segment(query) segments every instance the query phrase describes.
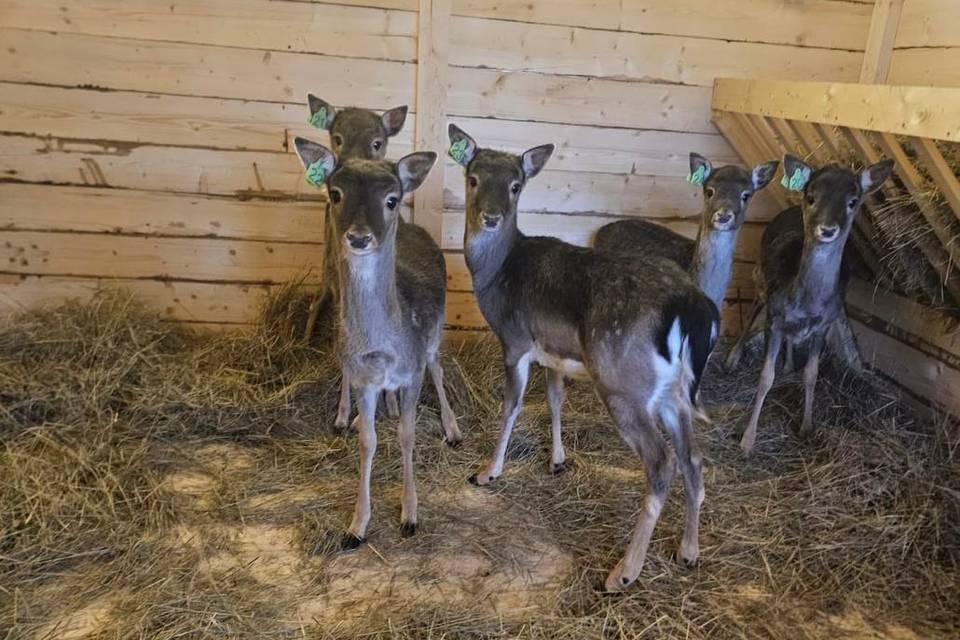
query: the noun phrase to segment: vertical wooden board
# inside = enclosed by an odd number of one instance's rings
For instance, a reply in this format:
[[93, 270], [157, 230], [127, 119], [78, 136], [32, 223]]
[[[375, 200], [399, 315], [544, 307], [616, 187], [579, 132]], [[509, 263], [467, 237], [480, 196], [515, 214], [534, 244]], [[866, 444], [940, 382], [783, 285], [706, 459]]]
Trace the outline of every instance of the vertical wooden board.
[[859, 79], [860, 83], [880, 83], [885, 82], [889, 73], [894, 44], [901, 18], [904, 0], [876, 0], [870, 24], [866, 47]]
[[[419, 6], [416, 123], [416, 149], [429, 150], [439, 153], [448, 146], [446, 129], [448, 60], [450, 7], [450, 0], [420, 0]], [[418, 225], [426, 229], [435, 240], [439, 241], [442, 235], [445, 165], [442, 155], [415, 195], [414, 207], [414, 219]]]

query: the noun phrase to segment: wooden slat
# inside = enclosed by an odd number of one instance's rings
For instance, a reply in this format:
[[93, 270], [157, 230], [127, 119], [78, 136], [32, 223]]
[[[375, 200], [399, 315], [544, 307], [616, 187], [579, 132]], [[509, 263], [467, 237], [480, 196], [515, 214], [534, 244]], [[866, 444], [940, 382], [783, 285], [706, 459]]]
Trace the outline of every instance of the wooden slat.
[[960, 184], [953, 170], [946, 161], [937, 146], [935, 141], [924, 138], [911, 139], [912, 146], [947, 202], [957, 219], [960, 220]]
[[376, 7], [378, 8], [414, 11], [418, 11], [418, 0], [288, 0], [292, 1], [315, 2], [325, 4], [333, 4], [347, 6]]
[[655, 79], [659, 82], [711, 86], [715, 77], [738, 75], [764, 78], [798, 77], [811, 80], [856, 81], [863, 56], [860, 52], [820, 49], [726, 39], [718, 40], [672, 35], [655, 35], [507, 21], [458, 17], [452, 20], [450, 63], [458, 67], [483, 67], [505, 70], [637, 80]]
[[904, 3], [904, 0], [876, 0], [870, 24], [866, 48], [864, 53], [862, 67], [859, 78], [860, 83], [882, 83], [887, 80], [895, 41]]
[[318, 244], [323, 241], [322, 206], [311, 202], [240, 201], [231, 199], [126, 190], [0, 183], [0, 229], [79, 231], [90, 233], [112, 233], [231, 238], [280, 242], [296, 240], [298, 244]]
[[43, 31], [129, 38], [150, 41], [182, 42], [264, 50], [304, 52], [351, 57], [411, 61], [416, 59], [416, 14], [412, 12], [332, 5], [256, 0], [177, 0], [173, 2], [157, 2], [153, 0], [90, 0], [68, 3], [57, 0], [0, 0], [0, 12], [5, 27]]
[[895, 43], [896, 48], [931, 47], [947, 47], [960, 45], [960, 32], [956, 29], [957, 12], [958, 8], [955, 0], [910, 0], [905, 2]]
[[350, 104], [377, 109], [385, 109], [413, 102], [415, 65], [409, 63], [280, 52], [267, 52], [235, 48], [137, 40], [131, 39], [6, 29], [0, 29], [0, 80], [66, 86], [84, 86], [156, 93], [299, 103], [307, 90], [312, 91], [334, 104]]
[[[150, 278], [253, 283], [283, 283], [307, 271], [317, 274], [322, 257], [322, 247], [314, 244], [266, 242], [211, 238], [171, 237], [136, 237], [107, 234], [0, 231], [0, 271], [19, 274], [86, 276], [117, 278]], [[316, 281], [318, 276], [314, 275], [310, 281]]]
[[[887, 82], [897, 84], [922, 85], [933, 87], [960, 87], [960, 45], [942, 48], [895, 49]], [[938, 137], [920, 132], [914, 135]]]
[[786, 121], [801, 141], [810, 157], [821, 164], [825, 164], [830, 161], [829, 155], [823, 142], [814, 126], [807, 122], [795, 121]]
[[[781, 158], [782, 154], [770, 145], [769, 141], [762, 136], [748, 116], [741, 114], [731, 114], [732, 119], [745, 138], [750, 141], [751, 147], [757, 155], [755, 162], [759, 163]], [[789, 196], [775, 185], [768, 191], [777, 203], [780, 209], [789, 207], [792, 203]]]
[[[714, 123], [738, 152], [745, 163], [752, 166], [769, 160], [764, 159], [765, 155], [754, 143], [752, 139], [744, 129], [740, 121], [735, 114], [719, 111], [714, 111]], [[774, 185], [763, 190], [758, 196], [753, 206], [763, 203], [763, 211], [770, 211], [770, 219], [779, 211], [786, 207], [788, 202], [785, 196]]]
[[955, 141], [960, 141], [960, 88], [940, 88], [917, 86], [898, 86], [761, 80], [717, 79], [713, 96], [713, 108], [718, 109], [774, 117], [867, 129], [900, 135], [908, 135]]

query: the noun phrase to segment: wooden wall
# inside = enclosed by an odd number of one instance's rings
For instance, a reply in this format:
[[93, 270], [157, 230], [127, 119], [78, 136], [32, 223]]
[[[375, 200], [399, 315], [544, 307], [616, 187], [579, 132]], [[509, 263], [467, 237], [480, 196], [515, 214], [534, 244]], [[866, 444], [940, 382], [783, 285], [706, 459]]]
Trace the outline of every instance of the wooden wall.
[[891, 84], [945, 86], [960, 86], [960, 3], [956, 0], [905, 0], [896, 39], [889, 78]]
[[[316, 2], [304, 0], [0, 0], [0, 306], [10, 309], [89, 293], [116, 281], [133, 287], [174, 320], [223, 326], [249, 323], [266, 290], [319, 263], [323, 238], [320, 214], [323, 194], [305, 184], [289, 140], [298, 133], [325, 139], [307, 125], [303, 96], [309, 90], [336, 104], [382, 109], [408, 103], [417, 112], [419, 9], [450, 5], [445, 47], [423, 48], [444, 65], [448, 91], [426, 107], [441, 109], [483, 144], [516, 150], [551, 141], [559, 147], [546, 172], [533, 181], [522, 199], [522, 227], [586, 244], [594, 229], [618, 216], [649, 216], [692, 236], [700, 204], [698, 190], [685, 183], [687, 153], [695, 150], [722, 164], [738, 158], [709, 121], [712, 78], [723, 75], [802, 79], [857, 80], [872, 8], [869, 2], [842, 0], [593, 0], [365, 0]], [[447, 253], [450, 276], [449, 324], [460, 328], [482, 327], [461, 256], [463, 174], [449, 161], [442, 181], [443, 219], [438, 234]], [[758, 199], [743, 235], [732, 296], [752, 297], [750, 276], [762, 223], [776, 211], [768, 198]], [[389, 151], [395, 157], [412, 149], [416, 112]]]

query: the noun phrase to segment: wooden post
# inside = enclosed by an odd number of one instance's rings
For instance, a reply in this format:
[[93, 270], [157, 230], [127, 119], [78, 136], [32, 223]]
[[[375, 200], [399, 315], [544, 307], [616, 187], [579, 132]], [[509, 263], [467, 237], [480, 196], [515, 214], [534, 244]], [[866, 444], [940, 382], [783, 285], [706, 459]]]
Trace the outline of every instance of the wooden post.
[[448, 41], [451, 6], [451, 0], [419, 0], [415, 137], [416, 150], [434, 151], [440, 154], [437, 163], [426, 180], [415, 193], [413, 221], [425, 228], [439, 244], [442, 240], [444, 196], [445, 151], [448, 145], [447, 140], [446, 96], [447, 90]]
[[869, 84], [882, 83], [886, 81], [889, 71], [896, 36], [900, 21], [903, 5], [903, 0], [876, 0], [872, 16], [860, 77], [860, 83]]

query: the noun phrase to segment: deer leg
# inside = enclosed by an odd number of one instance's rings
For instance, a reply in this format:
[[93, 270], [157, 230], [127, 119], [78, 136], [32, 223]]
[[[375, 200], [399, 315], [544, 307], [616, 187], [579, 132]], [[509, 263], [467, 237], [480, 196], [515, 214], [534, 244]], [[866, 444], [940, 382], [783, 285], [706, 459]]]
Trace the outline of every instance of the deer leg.
[[805, 393], [804, 410], [800, 431], [801, 434], [809, 434], [813, 429], [812, 416], [814, 401], [814, 393], [818, 375], [818, 367], [820, 358], [824, 344], [824, 338], [821, 336], [816, 336], [810, 341], [809, 354], [804, 371], [804, 389]]
[[441, 410], [441, 422], [445, 436], [445, 443], [451, 447], [458, 447], [463, 439], [458, 426], [456, 416], [448, 401], [443, 381], [443, 370], [437, 353], [432, 358], [428, 360], [427, 366], [434, 386], [436, 390]]
[[417, 414], [417, 406], [422, 384], [422, 374], [417, 382], [401, 390], [400, 397], [401, 402], [398, 435], [401, 450], [403, 473], [403, 484], [401, 510], [401, 537], [408, 537], [415, 534], [417, 526], [417, 498], [414, 469], [415, 426]]
[[565, 467], [565, 453], [562, 442], [561, 425], [561, 412], [565, 394], [563, 373], [547, 367], [546, 371], [547, 385], [547, 398], [551, 414], [551, 433], [552, 439], [551, 462], [551, 473], [556, 474], [562, 472]]
[[388, 418], [393, 419], [399, 418], [401, 414], [396, 392], [392, 391], [384, 391], [384, 395], [386, 414]]
[[311, 301], [309, 308], [309, 312], [302, 340], [304, 344], [308, 344], [311, 339], [322, 302], [326, 296], [326, 292], [324, 291], [316, 294]]
[[679, 412], [670, 408], [663, 408], [660, 413], [661, 418], [669, 433], [675, 449], [684, 484], [685, 504], [685, 525], [683, 537], [677, 558], [688, 567], [694, 567], [699, 557], [699, 519], [700, 509], [704, 499], [704, 491], [702, 473], [702, 455], [696, 442], [690, 410], [683, 405]]
[[795, 371], [794, 346], [794, 342], [787, 340], [784, 346], [784, 350], [783, 373], [789, 373]]
[[759, 383], [749, 424], [742, 437], [740, 445], [745, 454], [749, 454], [754, 445], [760, 415], [765, 398], [773, 384], [776, 374], [776, 363], [782, 341], [782, 332], [774, 328], [767, 328], [766, 333], [766, 355]]
[[615, 568], [609, 573], [605, 583], [606, 590], [612, 592], [624, 589], [636, 580], [642, 569], [655, 525], [659, 517], [675, 472], [676, 463], [658, 430], [652, 416], [642, 409], [638, 411], [625, 399], [618, 397], [607, 397], [607, 406], [623, 438], [632, 449], [643, 458], [649, 491], [644, 508], [639, 517], [624, 555]]
[[724, 362], [724, 367], [727, 371], [731, 371], [737, 368], [742, 357], [743, 350], [746, 343], [753, 334], [754, 326], [758, 321], [765, 306], [762, 302], [756, 301], [751, 317], [727, 355]]
[[373, 460], [377, 444], [377, 436], [375, 428], [375, 417], [378, 389], [371, 387], [365, 387], [361, 391], [357, 400], [358, 415], [355, 424], [358, 430], [360, 454], [360, 479], [358, 496], [349, 530], [343, 539], [342, 546], [344, 550], [355, 549], [363, 542], [371, 515], [371, 505], [370, 486]]
[[506, 377], [504, 387], [501, 428], [495, 451], [491, 460], [484, 471], [469, 478], [470, 483], [478, 485], [485, 485], [496, 479], [502, 473], [507, 448], [513, 427], [521, 409], [529, 372], [529, 354], [524, 354], [514, 365], [505, 360]]
[[834, 352], [841, 358], [848, 368], [859, 374], [863, 372], [863, 364], [857, 342], [848, 317], [844, 309], [838, 318], [833, 323], [828, 334], [828, 339]]
[[346, 429], [350, 418], [350, 384], [348, 375], [343, 371], [341, 380], [340, 395], [336, 419], [334, 424], [337, 429], [342, 430]]

